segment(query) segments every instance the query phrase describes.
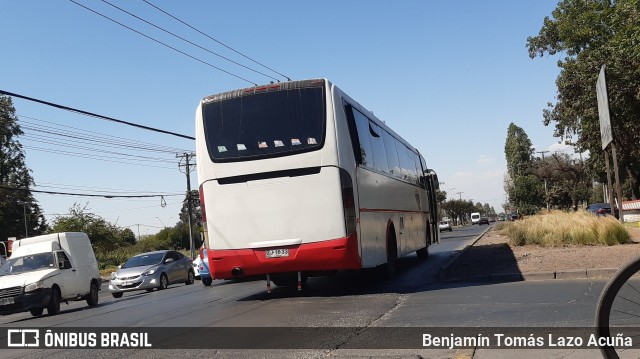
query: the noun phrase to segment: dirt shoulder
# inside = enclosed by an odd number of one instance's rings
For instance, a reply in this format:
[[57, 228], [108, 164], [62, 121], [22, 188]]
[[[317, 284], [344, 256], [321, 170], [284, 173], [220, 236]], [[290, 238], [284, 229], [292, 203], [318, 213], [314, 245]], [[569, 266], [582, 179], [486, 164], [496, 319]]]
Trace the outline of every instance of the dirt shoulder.
[[621, 245], [607, 246], [583, 246], [543, 247], [535, 245], [517, 246], [510, 246], [506, 237], [498, 234], [491, 229], [479, 240], [459, 257], [447, 271], [447, 278], [468, 278], [481, 276], [522, 273], [556, 272], [576, 270], [603, 269], [609, 269], [618, 268], [634, 258], [640, 256], [640, 228], [629, 228], [633, 243]]

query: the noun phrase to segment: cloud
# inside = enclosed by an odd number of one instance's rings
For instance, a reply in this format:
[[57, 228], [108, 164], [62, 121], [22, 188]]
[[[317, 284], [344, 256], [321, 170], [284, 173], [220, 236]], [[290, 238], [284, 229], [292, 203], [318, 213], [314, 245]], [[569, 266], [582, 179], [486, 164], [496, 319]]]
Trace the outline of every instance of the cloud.
[[478, 163], [480, 164], [484, 164], [494, 162], [495, 160], [496, 159], [483, 154], [481, 154], [479, 160], [478, 158]]

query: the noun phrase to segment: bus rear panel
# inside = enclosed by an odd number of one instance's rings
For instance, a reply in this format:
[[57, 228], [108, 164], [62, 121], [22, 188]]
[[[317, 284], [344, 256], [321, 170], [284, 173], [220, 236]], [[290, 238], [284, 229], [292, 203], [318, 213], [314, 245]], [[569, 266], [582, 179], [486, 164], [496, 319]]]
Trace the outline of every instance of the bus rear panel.
[[356, 268], [361, 266], [356, 230], [347, 230], [346, 218], [355, 222], [353, 194], [345, 209], [343, 198], [344, 189], [353, 187], [338, 165], [334, 132], [333, 112], [332, 101], [327, 100], [325, 80], [294, 82], [234, 91], [205, 98], [197, 110], [197, 132], [205, 135], [197, 137], [198, 175], [210, 264], [213, 278], [217, 279], [303, 271], [308, 272]]

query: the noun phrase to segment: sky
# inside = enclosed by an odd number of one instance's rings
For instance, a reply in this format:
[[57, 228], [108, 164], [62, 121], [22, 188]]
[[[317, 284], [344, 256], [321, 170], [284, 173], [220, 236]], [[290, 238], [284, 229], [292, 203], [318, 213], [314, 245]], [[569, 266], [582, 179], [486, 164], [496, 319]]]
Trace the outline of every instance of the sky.
[[[3, 1], [0, 16], [1, 49], [0, 64], [0, 90], [10, 92], [183, 135], [194, 136], [195, 108], [204, 96], [285, 78], [238, 54], [244, 55], [292, 79], [328, 78], [423, 153], [429, 167], [435, 170], [448, 197], [490, 204], [499, 213], [502, 209], [506, 168], [504, 149], [508, 126], [512, 122], [525, 130], [537, 151], [574, 153], [553, 136], [553, 126], [543, 126], [542, 110], [555, 100], [558, 56], [529, 59], [525, 39], [538, 34], [545, 16], [549, 16], [558, 2], [541, 0], [381, 1], [198, 1], [147, 0], [154, 5], [214, 38], [218, 43], [180, 23], [141, 0], [108, 0], [114, 5], [207, 49], [192, 46], [101, 1], [95, 0]], [[163, 197], [135, 198], [106, 198], [34, 193], [49, 223], [77, 204], [119, 226], [131, 228], [136, 235], [151, 234], [176, 223], [187, 186], [186, 174], [179, 169], [176, 154], [195, 151], [195, 141], [88, 117], [14, 97], [13, 102], [25, 135], [18, 138], [25, 148], [27, 166], [32, 170], [37, 190], [86, 194], [150, 195]], [[78, 3], [132, 28], [128, 29], [82, 7]], [[191, 188], [197, 189], [197, 173], [191, 172]], [[224, 57], [250, 68], [254, 72], [228, 61]]]

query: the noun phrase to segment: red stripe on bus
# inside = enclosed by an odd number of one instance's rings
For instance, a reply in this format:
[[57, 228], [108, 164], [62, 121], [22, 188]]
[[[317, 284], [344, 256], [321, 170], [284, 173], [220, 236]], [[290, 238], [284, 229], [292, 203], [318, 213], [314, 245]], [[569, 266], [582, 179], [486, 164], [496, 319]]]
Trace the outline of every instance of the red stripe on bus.
[[[358, 241], [356, 231], [351, 236], [326, 241], [290, 246], [273, 247], [269, 248], [225, 250], [207, 250], [212, 277], [216, 279], [229, 279], [234, 278], [231, 272], [234, 268], [241, 268], [244, 276], [253, 276], [278, 273], [284, 273], [302, 271], [326, 271], [362, 268], [361, 260], [358, 251]], [[289, 257], [266, 258], [266, 250], [276, 248], [289, 248]]]

